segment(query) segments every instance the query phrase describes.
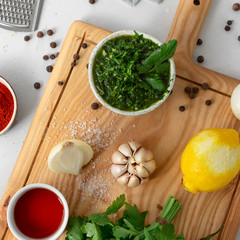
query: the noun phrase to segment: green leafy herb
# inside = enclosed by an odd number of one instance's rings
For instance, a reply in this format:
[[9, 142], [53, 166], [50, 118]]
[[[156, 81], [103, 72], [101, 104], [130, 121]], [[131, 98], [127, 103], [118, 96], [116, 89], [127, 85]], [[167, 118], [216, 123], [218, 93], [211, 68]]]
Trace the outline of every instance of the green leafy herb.
[[168, 43], [165, 43], [161, 45], [160, 49], [155, 50], [148, 58], [144, 60], [139, 70], [140, 73], [149, 73], [153, 71], [158, 71], [158, 68], [161, 67], [161, 64], [166, 61], [170, 59], [174, 55], [177, 45], [177, 41], [175, 40], [169, 40]]
[[200, 239], [203, 240], [208, 240], [215, 236], [217, 234], [223, 229], [223, 225], [218, 229], [220, 230], [218, 230], [214, 233], [209, 235], [209, 236], [202, 238]]
[[[85, 239], [94, 240], [161, 240], [173, 240], [177, 239], [180, 240], [184, 240], [183, 234], [176, 237], [175, 232], [174, 225], [170, 223], [165, 225], [163, 225], [157, 222], [153, 223], [152, 225], [144, 226], [145, 219], [148, 212], [139, 212], [138, 207], [137, 209], [136, 205], [133, 206], [125, 202], [125, 195], [119, 196], [106, 211], [105, 213], [93, 214], [88, 218], [86, 217], [70, 217], [68, 222], [67, 231], [68, 229], [66, 240], [87, 240]], [[172, 215], [174, 217], [181, 207], [177, 207], [178, 203], [180, 205], [177, 200], [170, 196], [164, 208], [165, 209], [164, 214], [167, 219], [172, 219]], [[118, 212], [118, 211], [124, 204], [126, 208], [122, 217], [114, 223], [109, 220], [108, 215]]]
[[112, 106], [125, 111], [137, 111], [147, 108], [162, 98], [170, 82], [170, 65], [168, 60], [172, 57], [176, 48], [176, 40], [172, 40], [167, 43], [160, 46], [149, 39], [143, 38], [143, 35], [140, 35], [135, 32], [135, 36], [121, 36], [107, 41], [97, 54], [93, 67], [94, 82], [98, 92], [106, 102], [107, 102]]

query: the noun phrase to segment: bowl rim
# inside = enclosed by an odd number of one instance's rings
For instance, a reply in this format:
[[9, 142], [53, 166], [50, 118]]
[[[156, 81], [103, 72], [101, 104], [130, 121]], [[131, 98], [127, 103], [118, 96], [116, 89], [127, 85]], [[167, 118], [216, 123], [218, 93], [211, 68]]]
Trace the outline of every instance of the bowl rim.
[[14, 209], [17, 202], [21, 196], [30, 190], [38, 188], [41, 188], [49, 190], [56, 194], [60, 199], [63, 205], [64, 211], [64, 216], [61, 224], [57, 231], [50, 236], [45, 238], [38, 238], [38, 240], [54, 240], [58, 238], [64, 231], [68, 222], [69, 216], [69, 209], [68, 204], [65, 198], [61, 192], [59, 190], [52, 186], [44, 183], [34, 183], [25, 186], [17, 191], [12, 198], [9, 204], [7, 211], [7, 221], [9, 228], [15, 237], [20, 240], [35, 240], [35, 238], [31, 238], [23, 234], [17, 227], [15, 223], [13, 213], [14, 215]]
[[109, 35], [100, 41], [96, 46], [92, 52], [91, 56], [90, 57], [88, 69], [88, 74], [90, 86], [95, 96], [103, 106], [107, 107], [107, 108], [116, 113], [123, 115], [132, 116], [136, 116], [148, 113], [154, 110], [158, 107], [167, 99], [171, 92], [174, 86], [176, 73], [175, 66], [173, 58], [169, 58], [170, 66], [170, 76], [169, 85], [167, 89], [166, 89], [164, 93], [163, 98], [156, 102], [152, 105], [145, 109], [140, 110], [136, 111], [126, 111], [118, 109], [112, 106], [105, 101], [98, 92], [93, 79], [93, 67], [96, 56], [99, 51], [106, 42], [110, 40], [119, 36], [126, 35], [131, 35], [129, 36], [135, 35], [135, 32], [139, 33], [137, 34], [143, 35], [144, 38], [152, 40], [152, 41], [160, 46], [163, 44], [162, 42], [150, 35], [142, 32], [131, 30], [122, 30], [113, 33]]
[[14, 104], [14, 108], [13, 113], [11, 119], [6, 127], [1, 131], [0, 130], [0, 135], [1, 135], [6, 132], [10, 128], [14, 121], [16, 116], [18, 106], [17, 99], [16, 95], [11, 85], [10, 84], [4, 77], [0, 76], [0, 83], [1, 83], [6, 86], [11, 93], [13, 97]]

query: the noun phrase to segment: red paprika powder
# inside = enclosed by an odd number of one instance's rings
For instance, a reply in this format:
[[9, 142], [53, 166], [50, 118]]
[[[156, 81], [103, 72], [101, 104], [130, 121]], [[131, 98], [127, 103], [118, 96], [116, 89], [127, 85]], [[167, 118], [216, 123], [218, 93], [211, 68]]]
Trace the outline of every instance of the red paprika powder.
[[13, 97], [11, 93], [7, 87], [4, 84], [0, 83], [0, 132], [7, 126], [11, 119], [13, 114], [14, 108], [14, 102]]

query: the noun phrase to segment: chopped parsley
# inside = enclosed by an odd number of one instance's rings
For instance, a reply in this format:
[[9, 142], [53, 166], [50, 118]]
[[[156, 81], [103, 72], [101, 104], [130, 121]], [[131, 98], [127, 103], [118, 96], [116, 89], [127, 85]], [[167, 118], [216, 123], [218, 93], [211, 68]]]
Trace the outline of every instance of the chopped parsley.
[[116, 108], [127, 111], [137, 111], [145, 109], [162, 99], [166, 90], [169, 85], [170, 77], [170, 65], [169, 60], [174, 54], [177, 44], [177, 40], [172, 40], [167, 43], [160, 46], [149, 39], [144, 38], [143, 35], [136, 34], [132, 36], [124, 35], [107, 41], [99, 51], [94, 62], [93, 69], [94, 82], [98, 92], [107, 103]]

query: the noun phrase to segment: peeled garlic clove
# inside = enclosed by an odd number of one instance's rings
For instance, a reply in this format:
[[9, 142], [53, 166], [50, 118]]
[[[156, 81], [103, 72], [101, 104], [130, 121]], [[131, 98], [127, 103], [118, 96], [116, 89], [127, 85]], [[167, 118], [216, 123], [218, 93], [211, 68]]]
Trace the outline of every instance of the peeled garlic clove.
[[84, 142], [76, 139], [72, 139], [70, 140], [66, 140], [56, 145], [51, 151], [48, 158], [48, 166], [51, 171], [58, 173], [64, 173], [77, 175], [80, 171], [83, 166], [85, 165], [92, 159], [93, 155], [93, 151], [91, 147], [91, 146]]
[[127, 185], [129, 181], [130, 175], [129, 173], [126, 173], [121, 176], [117, 178], [117, 182], [120, 184], [125, 185]]
[[139, 178], [134, 175], [132, 175], [129, 180], [128, 185], [130, 187], [136, 187], [140, 185], [140, 181]]
[[156, 168], [156, 164], [155, 160], [151, 160], [151, 161], [141, 163], [141, 165], [145, 167], [146, 170], [147, 168], [147, 170], [149, 174], [149, 175], [153, 173], [154, 172]]
[[133, 141], [132, 141], [128, 143], [131, 148], [134, 154], [141, 146], [141, 144], [137, 142]]
[[149, 179], [150, 178], [142, 178], [141, 181], [141, 185], [143, 185], [147, 183]]
[[130, 165], [129, 163], [128, 168], [128, 172], [131, 174], [137, 175], [137, 171], [136, 170], [131, 163]]
[[141, 178], [145, 178], [149, 176], [149, 174], [147, 170], [142, 166], [137, 165], [136, 167], [136, 171], [137, 173], [135, 174]]
[[118, 151], [115, 151], [112, 156], [112, 162], [115, 164], [127, 164], [128, 162], [128, 161], [124, 155]]
[[135, 153], [134, 157], [136, 161], [136, 163], [138, 163], [139, 165], [139, 163], [152, 160], [153, 156], [153, 153], [149, 150], [146, 149], [142, 147], [143, 148], [141, 148]]
[[124, 156], [128, 157], [131, 157], [132, 155], [132, 151], [129, 145], [127, 144], [124, 144], [120, 145], [118, 149], [120, 153], [121, 152]]
[[114, 177], [117, 178], [122, 175], [127, 171], [127, 165], [121, 165], [113, 164], [111, 167], [111, 172]]

